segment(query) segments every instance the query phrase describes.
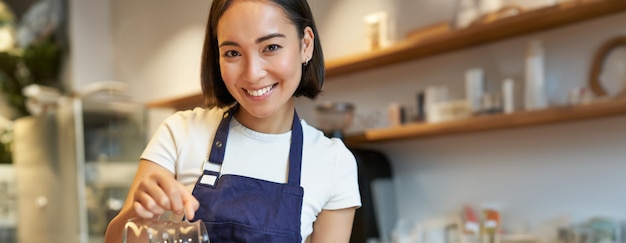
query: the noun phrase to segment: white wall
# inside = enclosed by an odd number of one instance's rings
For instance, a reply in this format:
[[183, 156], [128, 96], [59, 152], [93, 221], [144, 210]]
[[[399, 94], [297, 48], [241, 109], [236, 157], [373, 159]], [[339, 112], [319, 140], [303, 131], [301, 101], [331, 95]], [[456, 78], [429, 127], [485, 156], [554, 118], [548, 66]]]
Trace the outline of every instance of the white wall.
[[117, 0], [100, 1], [96, 0], [70, 0], [70, 20], [71, 56], [69, 66], [70, 89], [79, 90], [90, 83], [106, 81], [118, 81], [128, 83], [131, 94], [140, 102], [146, 102], [188, 95], [199, 91], [199, 54], [201, 50], [205, 23], [210, 3], [205, 0], [189, 0], [182, 4], [173, 1], [161, 0], [135, 0], [131, 1]]
[[200, 57], [206, 20], [208, 13], [210, 2], [205, 0], [188, 0], [183, 3], [177, 1], [161, 0], [111, 0], [112, 41], [114, 46], [113, 52], [115, 56], [114, 68], [116, 77], [129, 83], [131, 91], [141, 101], [146, 102], [194, 94], [200, 91]]
[[[536, 231], [558, 218], [568, 215], [574, 220], [582, 220], [595, 215], [601, 215], [626, 219], [626, 187], [622, 186], [626, 181], [620, 172], [624, 171], [626, 131], [623, 127], [626, 116], [562, 124], [374, 144], [369, 146], [386, 152], [393, 164], [399, 214], [409, 219], [422, 220], [441, 215], [456, 214], [464, 202], [478, 205], [485, 202], [495, 202], [503, 205], [505, 222], [509, 227], [518, 229], [523, 225], [527, 230]], [[428, 85], [448, 84], [453, 98], [463, 98], [464, 70], [475, 67], [484, 67], [490, 88], [495, 89], [504, 78], [515, 78], [518, 92], [522, 87], [524, 50], [529, 41], [537, 38], [544, 41], [547, 56], [546, 60], [548, 91], [552, 105], [564, 104], [569, 89], [586, 84], [592, 55], [602, 42], [614, 36], [626, 34], [626, 14], [619, 14], [574, 25], [381, 68], [329, 79], [318, 102], [330, 100], [355, 102], [358, 115], [384, 114], [389, 102], [400, 102], [414, 112], [415, 94]], [[114, 57], [113, 73], [116, 79], [128, 81], [134, 94], [145, 102], [199, 92], [199, 58], [205, 21], [209, 2], [204, 0], [187, 1], [183, 4], [165, 0], [136, 0], [132, 1], [114, 0], [111, 4], [111, 29]], [[399, 38], [412, 29], [444, 20], [452, 15], [453, 1], [439, 1], [311, 0], [326, 57], [332, 58], [362, 51], [364, 44], [362, 16], [379, 9], [397, 14], [392, 20]], [[314, 103], [303, 100], [298, 102], [300, 116], [315, 125]], [[524, 1], [532, 7], [543, 1]], [[521, 105], [519, 92], [517, 103]]]
[[[188, 0], [183, 3], [166, 0], [110, 0], [111, 6], [111, 37], [115, 59], [113, 66], [116, 79], [128, 83], [129, 90], [134, 99], [140, 102], [150, 102], [195, 94], [200, 92], [200, 55], [202, 48], [205, 24], [210, 4], [207, 0]], [[149, 112], [148, 137], [173, 110], [167, 109], [154, 109]]]
[[109, 1], [90, 0], [69, 0], [69, 37], [71, 41], [70, 48], [69, 78], [72, 80], [69, 83], [69, 90], [76, 91], [80, 90], [90, 83], [115, 80], [113, 65], [113, 49], [111, 41], [110, 12], [110, 5]]

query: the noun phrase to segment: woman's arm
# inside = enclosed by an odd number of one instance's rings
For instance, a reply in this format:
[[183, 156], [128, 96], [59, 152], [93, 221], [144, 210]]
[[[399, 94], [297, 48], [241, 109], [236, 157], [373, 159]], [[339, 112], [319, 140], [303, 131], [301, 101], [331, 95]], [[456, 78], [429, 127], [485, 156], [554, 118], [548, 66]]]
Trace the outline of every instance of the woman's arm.
[[318, 216], [313, 226], [313, 232], [311, 236], [311, 242], [314, 243], [342, 243], [349, 242], [351, 234], [356, 207], [333, 210], [322, 210]]
[[117, 243], [122, 242], [123, 231], [125, 223], [131, 218], [135, 217], [150, 218], [157, 216], [167, 211], [173, 211], [178, 214], [186, 212], [188, 218], [192, 219], [199, 203], [183, 185], [175, 179], [174, 175], [162, 166], [147, 160], [141, 160], [136, 174], [126, 199], [123, 207], [120, 212], [108, 225], [105, 237], [105, 242], [110, 243]]

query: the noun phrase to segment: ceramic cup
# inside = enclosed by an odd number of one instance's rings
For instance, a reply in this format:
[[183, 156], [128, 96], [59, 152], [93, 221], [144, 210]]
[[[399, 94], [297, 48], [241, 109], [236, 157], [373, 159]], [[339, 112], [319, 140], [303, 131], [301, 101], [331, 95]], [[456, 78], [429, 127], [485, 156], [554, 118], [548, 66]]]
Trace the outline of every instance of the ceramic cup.
[[185, 220], [180, 222], [166, 221], [162, 221], [155, 219], [132, 218], [125, 224], [123, 236], [123, 243], [198, 243], [210, 243], [208, 233], [204, 224], [201, 220], [190, 222]]

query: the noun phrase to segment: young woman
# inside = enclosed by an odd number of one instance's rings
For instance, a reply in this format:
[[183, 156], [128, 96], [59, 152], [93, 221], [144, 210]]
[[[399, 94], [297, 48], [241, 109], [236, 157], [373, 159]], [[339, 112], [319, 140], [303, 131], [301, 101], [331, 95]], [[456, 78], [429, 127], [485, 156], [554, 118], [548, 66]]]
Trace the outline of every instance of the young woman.
[[361, 205], [357, 181], [356, 159], [340, 140], [325, 138], [323, 133], [299, 119], [295, 110], [294, 99], [301, 96], [313, 99], [321, 92], [324, 72], [323, 56], [313, 17], [306, 0], [213, 0], [206, 29], [202, 60], [201, 77], [203, 92], [207, 100], [207, 107], [175, 113], [161, 125], [143, 153], [137, 173], [124, 207], [107, 229], [106, 242], [120, 242], [124, 223], [132, 217], [153, 218], [168, 211], [205, 222], [212, 242], [349, 242], [355, 209]]

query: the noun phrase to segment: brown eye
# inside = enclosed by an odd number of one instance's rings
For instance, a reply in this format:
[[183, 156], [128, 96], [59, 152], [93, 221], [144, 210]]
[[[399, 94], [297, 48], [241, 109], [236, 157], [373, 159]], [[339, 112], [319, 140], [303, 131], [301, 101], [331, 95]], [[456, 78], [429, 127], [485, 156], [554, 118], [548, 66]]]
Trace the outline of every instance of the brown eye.
[[276, 51], [281, 48], [282, 48], [281, 46], [274, 44], [270, 44], [272, 45], [268, 45], [265, 49], [264, 51], [272, 52]]
[[226, 51], [224, 54], [225, 57], [231, 57], [240, 56], [240, 53], [234, 50], [228, 50], [230, 51]]

